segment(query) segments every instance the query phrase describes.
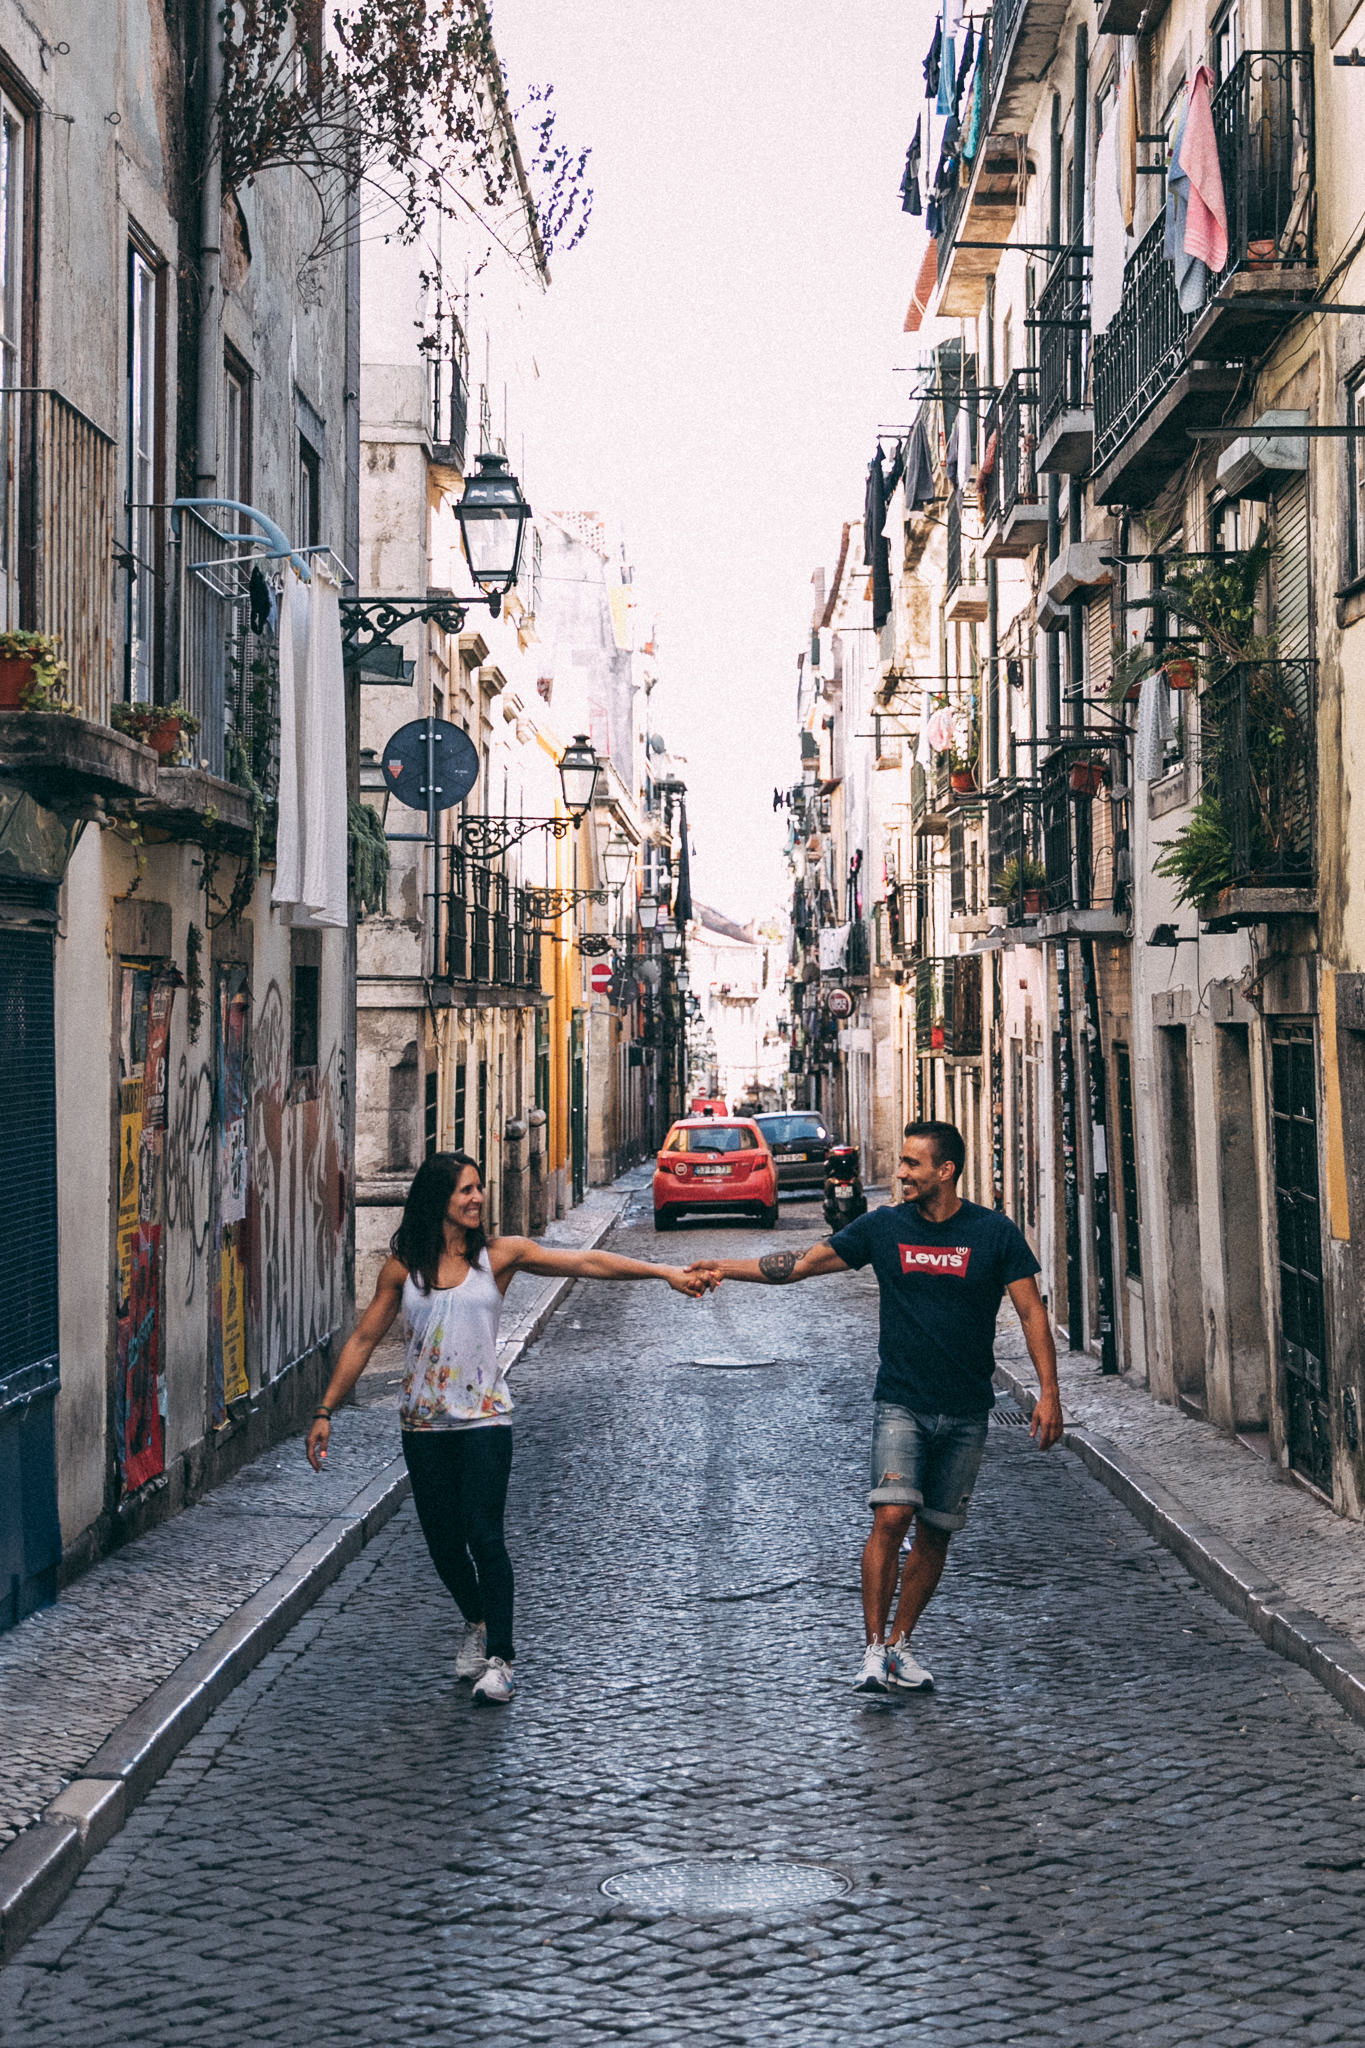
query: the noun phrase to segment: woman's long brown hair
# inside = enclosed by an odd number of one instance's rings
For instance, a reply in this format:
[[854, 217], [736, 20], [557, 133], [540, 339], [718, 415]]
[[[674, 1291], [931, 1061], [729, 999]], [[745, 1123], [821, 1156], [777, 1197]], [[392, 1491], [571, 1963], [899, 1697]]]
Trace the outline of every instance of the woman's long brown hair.
[[[391, 1242], [391, 1250], [416, 1278], [425, 1293], [436, 1289], [444, 1242], [444, 1226], [448, 1205], [465, 1169], [472, 1166], [483, 1182], [477, 1160], [462, 1152], [440, 1152], [430, 1155], [418, 1170], [406, 1196], [402, 1218]], [[471, 1267], [477, 1265], [488, 1238], [480, 1227], [466, 1230], [466, 1256]]]

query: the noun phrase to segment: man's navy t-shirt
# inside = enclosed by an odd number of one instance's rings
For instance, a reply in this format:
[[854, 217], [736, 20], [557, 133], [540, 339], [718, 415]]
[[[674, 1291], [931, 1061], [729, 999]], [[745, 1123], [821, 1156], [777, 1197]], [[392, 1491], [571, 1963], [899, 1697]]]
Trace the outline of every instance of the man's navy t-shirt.
[[988, 1415], [993, 1403], [994, 1336], [997, 1315], [1006, 1286], [1041, 1270], [1023, 1234], [1005, 1214], [965, 1201], [946, 1223], [929, 1222], [914, 1202], [889, 1205], [866, 1213], [831, 1238], [833, 1252], [849, 1267], [873, 1266], [880, 1292], [880, 1365], [873, 1398], [902, 1405], [918, 1413], [973, 1417]]

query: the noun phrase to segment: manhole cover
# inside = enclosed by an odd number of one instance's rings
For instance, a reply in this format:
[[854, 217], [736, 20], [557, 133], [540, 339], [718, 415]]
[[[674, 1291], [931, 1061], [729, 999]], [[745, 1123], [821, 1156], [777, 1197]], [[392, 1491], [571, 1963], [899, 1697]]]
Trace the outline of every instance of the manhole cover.
[[684, 1365], [697, 1369], [731, 1371], [750, 1370], [774, 1367], [784, 1362], [776, 1359], [750, 1359], [739, 1357], [712, 1357], [683, 1361]]
[[737, 1857], [679, 1860], [620, 1872], [606, 1879], [601, 1888], [608, 1897], [648, 1910], [693, 1914], [772, 1911], [818, 1905], [843, 1896], [849, 1889], [849, 1880], [839, 1873], [819, 1866]]

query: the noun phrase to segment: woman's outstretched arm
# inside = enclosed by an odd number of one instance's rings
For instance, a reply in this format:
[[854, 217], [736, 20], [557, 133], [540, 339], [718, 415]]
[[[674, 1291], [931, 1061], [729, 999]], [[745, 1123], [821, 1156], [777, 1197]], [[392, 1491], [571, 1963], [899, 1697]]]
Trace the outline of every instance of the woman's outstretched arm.
[[666, 1281], [675, 1291], [695, 1298], [706, 1294], [717, 1282], [708, 1275], [668, 1265], [642, 1261], [599, 1250], [580, 1251], [542, 1246], [530, 1238], [504, 1237], [492, 1241], [488, 1248], [495, 1276], [504, 1290], [513, 1273], [520, 1271], [545, 1276], [614, 1280], [641, 1279]]

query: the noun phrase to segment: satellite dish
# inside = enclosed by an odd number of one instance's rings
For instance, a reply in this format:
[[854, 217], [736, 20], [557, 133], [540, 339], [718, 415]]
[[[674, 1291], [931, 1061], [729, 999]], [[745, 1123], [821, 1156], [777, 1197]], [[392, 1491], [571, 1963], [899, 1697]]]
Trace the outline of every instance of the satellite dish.
[[464, 730], [446, 721], [434, 718], [417, 720], [400, 728], [385, 745], [380, 758], [385, 789], [406, 806], [429, 814], [449, 808], [463, 799], [473, 787], [479, 775], [479, 754]]

